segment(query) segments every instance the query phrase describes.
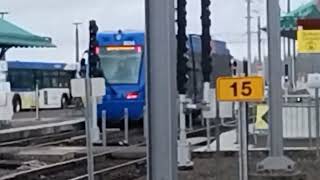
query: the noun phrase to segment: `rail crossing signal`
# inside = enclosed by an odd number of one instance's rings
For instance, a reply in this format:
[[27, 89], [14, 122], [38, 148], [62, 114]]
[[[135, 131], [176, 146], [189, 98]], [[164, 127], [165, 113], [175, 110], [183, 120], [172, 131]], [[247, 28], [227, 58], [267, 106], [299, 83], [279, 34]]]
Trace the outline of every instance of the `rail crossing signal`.
[[188, 80], [187, 74], [190, 69], [189, 69], [187, 65], [188, 59], [186, 56], [188, 49], [186, 45], [187, 42], [186, 29], [187, 22], [186, 17], [187, 12], [186, 11], [186, 4], [187, 4], [186, 0], [178, 0], [177, 5], [177, 23], [178, 27], [177, 40], [177, 86], [179, 94], [185, 94], [187, 90], [186, 85], [186, 84]]
[[100, 63], [100, 59], [98, 55], [98, 43], [96, 38], [98, 30], [98, 27], [95, 21], [93, 20], [92, 19], [89, 23], [89, 31], [90, 35], [89, 46], [89, 56], [88, 54], [89, 60], [88, 62], [89, 66], [89, 76], [92, 77], [97, 77], [99, 76], [98, 65], [99, 61]]
[[211, 13], [209, 8], [211, 3], [211, 0], [201, 0], [201, 9], [202, 15], [201, 13], [202, 30], [202, 34], [201, 38], [202, 42], [202, 63], [201, 61], [202, 66], [202, 70], [203, 74], [204, 82], [210, 82], [210, 77], [212, 69], [211, 61], [212, 61], [210, 56], [211, 54], [211, 39], [210, 30], [211, 22], [210, 17]]

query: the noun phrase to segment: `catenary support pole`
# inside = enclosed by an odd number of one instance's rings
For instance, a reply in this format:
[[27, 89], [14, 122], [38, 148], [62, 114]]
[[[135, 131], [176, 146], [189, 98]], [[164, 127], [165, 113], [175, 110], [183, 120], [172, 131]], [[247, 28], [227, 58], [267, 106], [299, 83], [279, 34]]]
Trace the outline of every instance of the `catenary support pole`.
[[262, 49], [261, 45], [262, 41], [261, 36], [261, 17], [259, 16], [257, 20], [258, 20], [257, 26], [258, 32], [257, 37], [258, 35], [258, 58], [259, 62], [262, 62]]
[[251, 2], [252, 4], [251, 0], [247, 0], [247, 53], [248, 69], [248, 74], [249, 74], [253, 73], [251, 71], [252, 54], [251, 49], [252, 51], [251, 44], [252, 42], [251, 41], [252, 37], [251, 39], [251, 17], [252, 19], [251, 14]]
[[257, 165], [257, 170], [259, 171], [272, 170], [276, 171], [287, 170], [287, 171], [294, 170], [294, 162], [288, 158], [283, 155], [283, 130], [282, 109], [281, 78], [282, 74], [281, 67], [281, 54], [280, 27], [280, 8], [278, 0], [267, 0], [267, 15], [268, 39], [269, 69], [268, 73], [269, 79], [269, 94], [268, 98], [269, 112], [268, 116], [269, 120], [270, 151], [269, 156]]
[[175, 15], [174, 0], [145, 0], [146, 16], [146, 57], [147, 81], [146, 85], [147, 89], [147, 110], [149, 122], [148, 127], [148, 180], [177, 180], [177, 112], [176, 107], [177, 98], [176, 77], [176, 63], [176, 57], [175, 24]]

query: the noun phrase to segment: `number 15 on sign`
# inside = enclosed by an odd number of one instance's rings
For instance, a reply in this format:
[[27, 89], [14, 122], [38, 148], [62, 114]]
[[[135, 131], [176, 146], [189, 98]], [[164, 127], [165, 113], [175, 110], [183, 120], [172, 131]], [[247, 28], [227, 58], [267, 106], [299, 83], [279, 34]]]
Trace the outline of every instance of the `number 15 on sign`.
[[217, 89], [216, 94], [217, 92], [217, 97], [219, 101], [259, 101], [263, 100], [264, 96], [264, 81], [262, 77], [258, 76], [251, 76], [247, 77], [221, 77], [217, 79], [217, 83], [216, 85]]

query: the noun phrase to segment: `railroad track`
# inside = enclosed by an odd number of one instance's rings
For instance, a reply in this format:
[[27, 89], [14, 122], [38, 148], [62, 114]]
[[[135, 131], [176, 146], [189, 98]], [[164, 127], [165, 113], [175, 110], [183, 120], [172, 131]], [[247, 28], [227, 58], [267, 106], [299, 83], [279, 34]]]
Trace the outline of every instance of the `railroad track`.
[[[29, 170], [19, 172], [1, 177], [0, 176], [0, 180], [37, 180], [35, 179], [47, 180], [60, 179], [58, 180], [71, 179], [86, 179], [87, 175], [86, 166], [87, 168], [87, 157], [85, 156], [83, 157], [77, 158], [70, 160], [52, 164]], [[119, 148], [111, 151], [107, 151], [99, 154], [94, 154], [95, 169], [96, 167], [95, 175], [100, 176], [110, 172], [121, 170], [126, 170], [130, 167], [136, 170], [138, 166], [144, 166], [146, 158], [145, 157], [139, 158], [133, 160], [123, 159], [115, 159], [111, 157], [111, 153], [119, 152], [122, 150], [127, 150], [131, 148], [139, 147], [145, 145], [145, 143], [140, 143], [142, 144], [138, 144], [124, 148]], [[126, 174], [120, 173], [124, 175]], [[118, 172], [115, 173], [118, 174]]]
[[[22, 171], [1, 177], [0, 176], [0, 180], [9, 180], [13, 179], [18, 180], [33, 180], [37, 179], [46, 180], [58, 179], [65, 180], [63, 179], [80, 180], [88, 178], [87, 171], [87, 157], [85, 156], [83, 157], [77, 158], [70, 160], [52, 164], [47, 165], [37, 168], [25, 171]], [[130, 179], [145, 175], [145, 171], [146, 157], [140, 157], [136, 159], [115, 159], [111, 157], [112, 153], [124, 150], [123, 147], [119, 147], [119, 149], [115, 149], [111, 151], [107, 151], [99, 154], [94, 154], [95, 169], [94, 173], [96, 177], [100, 177], [102, 179], [109, 178], [107, 179]], [[85, 141], [85, 135], [80, 135], [78, 136], [74, 136], [67, 139], [63, 139], [50, 142], [36, 144], [35, 146], [47, 146], [51, 145], [62, 144], [66, 142], [72, 141], [72, 139], [81, 139]], [[188, 132], [187, 135], [189, 137], [206, 136], [206, 128], [198, 128]], [[0, 146], [5, 146], [17, 144], [22, 144], [29, 141], [35, 140], [31, 138], [30, 139], [13, 142], [0, 143]], [[108, 136], [108, 139], [117, 139], [115, 142], [119, 139], [122, 139], [123, 132], [115, 132]], [[214, 141], [214, 136], [216, 132], [216, 125], [211, 125], [210, 130], [212, 137], [211, 141]], [[132, 134], [139, 134], [141, 137], [141, 129], [132, 129], [130, 132], [130, 137], [132, 137], [131, 133]], [[220, 129], [220, 133], [222, 133], [231, 129], [232, 128], [222, 127]], [[128, 149], [140, 146], [145, 145], [143, 142], [139, 144], [127, 147]], [[50, 139], [50, 136], [46, 137], [43, 139]], [[80, 134], [85, 132], [79, 132]], [[37, 142], [43, 142], [43, 140]], [[132, 178], [128, 178], [129, 175]], [[63, 135], [68, 135], [67, 133]], [[130, 173], [126, 172], [129, 171]]]
[[78, 139], [85, 138], [84, 134], [84, 130], [79, 130], [81, 131], [72, 131], [64, 132], [56, 134], [52, 134], [40, 136], [33, 137], [15, 140], [14, 141], [2, 142], [0, 143], [0, 147], [8, 147], [17, 146], [15, 147], [22, 146], [44, 146], [60, 144], [62, 143], [69, 142], [72, 140]]
[[[140, 177], [146, 174], [145, 166], [148, 158], [144, 157], [139, 159], [133, 160], [126, 162], [110, 167], [104, 168], [100, 170], [94, 172], [94, 176], [99, 178], [97, 179], [109, 179], [107, 180], [114, 179], [121, 179], [125, 178], [123, 177], [124, 175], [126, 179], [130, 179]], [[80, 176], [70, 179], [71, 180], [87, 180], [88, 178], [88, 173], [84, 175]], [[129, 173], [128, 172], [129, 170], [130, 172], [132, 168], [133, 172]], [[139, 171], [136, 170], [139, 169]]]
[[[63, 132], [55, 134], [51, 134], [38, 136], [35, 136], [27, 138], [19, 139], [11, 141], [0, 142], [0, 147], [28, 147], [26, 146], [38, 147], [47, 146], [62, 145], [66, 144], [67, 145], [85, 145], [85, 138], [86, 138], [84, 130], [80, 130], [78, 131], [71, 131]], [[110, 146], [111, 145], [115, 145], [119, 144], [119, 142], [123, 140], [124, 136], [122, 131], [111, 131], [113, 132], [108, 132], [107, 140]], [[129, 140], [131, 139], [136, 143], [135, 141], [143, 140], [141, 139], [137, 139], [137, 137], [142, 136], [143, 131], [138, 128], [134, 128], [136, 129], [130, 129], [129, 134], [131, 138]]]
[[[210, 140], [211, 142], [214, 141], [217, 135], [231, 130], [235, 128], [236, 127], [227, 127], [220, 125], [219, 126], [219, 132], [217, 132], [217, 125], [211, 125], [210, 128]], [[205, 127], [201, 127], [191, 130], [187, 131], [187, 138], [204, 137], [208, 136], [207, 135], [207, 128]], [[202, 141], [204, 142], [200, 142], [197, 144], [193, 144], [196, 145], [202, 145], [206, 144], [206, 141]]]

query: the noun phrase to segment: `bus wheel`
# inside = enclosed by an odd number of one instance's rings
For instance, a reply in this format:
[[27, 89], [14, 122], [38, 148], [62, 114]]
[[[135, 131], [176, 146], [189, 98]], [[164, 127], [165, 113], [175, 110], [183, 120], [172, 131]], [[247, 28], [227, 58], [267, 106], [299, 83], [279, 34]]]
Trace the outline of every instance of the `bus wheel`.
[[68, 103], [68, 97], [65, 95], [63, 95], [61, 99], [61, 109], [65, 109], [67, 107]]
[[21, 110], [21, 101], [19, 97], [17, 96], [16, 95], [13, 99], [13, 109], [14, 113], [20, 112]]

